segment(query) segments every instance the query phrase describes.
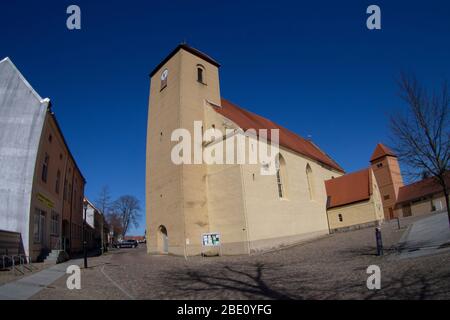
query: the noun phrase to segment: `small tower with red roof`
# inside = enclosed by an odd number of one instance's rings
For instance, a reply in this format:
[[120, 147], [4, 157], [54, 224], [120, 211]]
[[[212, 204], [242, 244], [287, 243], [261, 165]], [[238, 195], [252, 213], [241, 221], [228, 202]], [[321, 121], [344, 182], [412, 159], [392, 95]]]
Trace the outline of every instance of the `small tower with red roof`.
[[393, 151], [381, 143], [378, 143], [370, 159], [371, 167], [373, 171], [379, 187], [383, 205], [384, 215], [386, 220], [395, 218], [395, 206], [398, 195], [399, 188], [403, 186], [403, 181], [397, 157]]

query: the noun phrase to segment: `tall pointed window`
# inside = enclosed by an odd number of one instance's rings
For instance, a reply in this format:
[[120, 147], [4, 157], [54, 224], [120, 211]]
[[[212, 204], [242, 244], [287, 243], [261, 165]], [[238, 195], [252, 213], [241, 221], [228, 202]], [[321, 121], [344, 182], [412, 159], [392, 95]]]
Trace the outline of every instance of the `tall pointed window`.
[[308, 185], [310, 200], [314, 200], [315, 198], [315, 189], [313, 173], [311, 168], [309, 164], [307, 164], [306, 169], [306, 173]]
[[280, 199], [286, 198], [286, 166], [284, 158], [279, 154], [276, 158], [276, 179], [277, 185], [278, 195]]

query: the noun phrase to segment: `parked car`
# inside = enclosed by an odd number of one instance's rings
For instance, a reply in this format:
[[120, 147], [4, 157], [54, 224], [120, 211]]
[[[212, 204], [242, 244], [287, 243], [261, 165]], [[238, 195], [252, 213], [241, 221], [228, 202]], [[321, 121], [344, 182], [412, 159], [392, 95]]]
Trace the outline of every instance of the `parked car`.
[[138, 242], [135, 240], [124, 240], [124, 241], [117, 243], [116, 246], [118, 248], [134, 248], [138, 247]]

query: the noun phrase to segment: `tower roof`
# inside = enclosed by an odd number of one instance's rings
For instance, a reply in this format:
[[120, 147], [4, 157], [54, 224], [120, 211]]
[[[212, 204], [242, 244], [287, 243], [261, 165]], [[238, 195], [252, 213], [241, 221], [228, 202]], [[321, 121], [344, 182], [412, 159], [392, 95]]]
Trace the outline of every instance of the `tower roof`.
[[370, 162], [372, 162], [380, 158], [387, 156], [391, 156], [396, 157], [396, 154], [389, 148], [383, 144], [382, 143], [378, 143], [370, 159]]
[[156, 66], [150, 74], [150, 78], [151, 77], [179, 51], [182, 49], [208, 62], [217, 67], [220, 67], [220, 64], [215, 60], [206, 54], [184, 43], [178, 45], [167, 57]]

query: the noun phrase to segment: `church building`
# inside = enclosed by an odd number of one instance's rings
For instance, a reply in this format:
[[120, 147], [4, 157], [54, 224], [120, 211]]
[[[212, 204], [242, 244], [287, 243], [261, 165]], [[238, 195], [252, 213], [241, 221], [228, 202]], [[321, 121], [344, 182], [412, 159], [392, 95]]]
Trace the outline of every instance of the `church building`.
[[[244, 109], [221, 97], [219, 78], [219, 63], [207, 55], [182, 43], [172, 51], [151, 73], [148, 124], [147, 132], [146, 175], [147, 249], [149, 253], [167, 253], [186, 256], [202, 254], [249, 254], [281, 247], [330, 233], [326, 211], [327, 195], [324, 181], [342, 176], [345, 172], [333, 159], [312, 142], [269, 120]], [[213, 129], [223, 133], [228, 129], [233, 131], [225, 139], [243, 138], [249, 146], [256, 137], [242, 132], [251, 129], [279, 129], [279, 152], [276, 157], [276, 175], [261, 175], [261, 164], [175, 164], [171, 158], [172, 150], [179, 142], [171, 140], [173, 131], [182, 128], [195, 135], [194, 124], [201, 120], [203, 130]], [[212, 148], [215, 143], [194, 140], [194, 147]]]

